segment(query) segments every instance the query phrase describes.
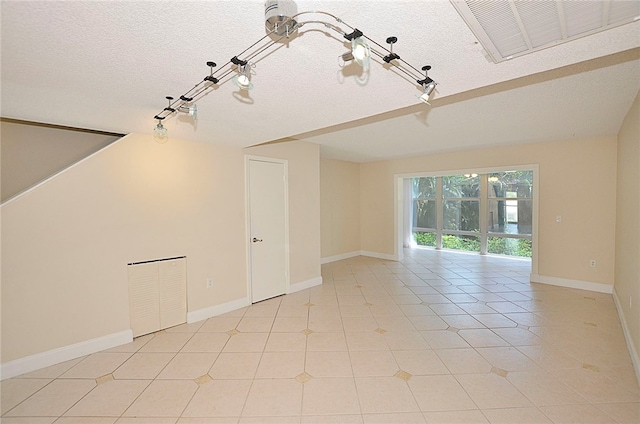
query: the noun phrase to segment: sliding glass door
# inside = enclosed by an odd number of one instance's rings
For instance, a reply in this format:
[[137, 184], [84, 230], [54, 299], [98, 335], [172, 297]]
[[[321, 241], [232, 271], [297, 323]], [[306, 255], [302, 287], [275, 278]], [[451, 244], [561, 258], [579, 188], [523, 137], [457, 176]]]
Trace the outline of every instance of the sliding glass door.
[[488, 184], [487, 243], [487, 253], [531, 257], [531, 244], [533, 209], [533, 178], [532, 171], [514, 171], [512, 172], [503, 172], [491, 173], [487, 175]]
[[504, 171], [491, 173], [417, 177], [411, 179], [412, 192], [411, 203], [412, 236], [417, 245], [433, 247], [439, 249], [449, 249], [516, 256], [531, 257], [532, 216], [533, 212], [533, 172], [529, 170], [522, 171]]

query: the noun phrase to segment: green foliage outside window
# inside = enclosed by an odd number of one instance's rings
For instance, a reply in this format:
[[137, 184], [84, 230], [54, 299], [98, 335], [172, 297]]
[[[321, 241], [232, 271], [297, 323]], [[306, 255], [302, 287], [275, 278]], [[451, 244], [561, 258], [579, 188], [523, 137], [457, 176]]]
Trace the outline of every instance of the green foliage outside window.
[[[494, 254], [524, 257], [531, 257], [531, 240], [499, 237], [489, 237], [487, 249], [488, 253]], [[447, 249], [469, 251], [480, 252], [480, 241], [478, 237], [461, 235], [461, 236], [443, 234], [442, 239], [442, 248]], [[428, 232], [416, 232], [412, 234], [417, 244], [421, 246], [436, 247], [436, 234]]]
[[[442, 234], [442, 248], [447, 249], [480, 252], [480, 243], [479, 238], [475, 236], [455, 235]], [[414, 232], [414, 238], [419, 246], [423, 246], [436, 247], [436, 237], [435, 233]]]
[[436, 235], [433, 233], [417, 232], [413, 232], [414, 239], [418, 245], [423, 246], [435, 247], [436, 245]]
[[532, 253], [532, 240], [497, 237], [489, 237], [488, 240], [487, 252], [493, 254], [497, 254], [514, 256], [525, 257], [531, 257]]

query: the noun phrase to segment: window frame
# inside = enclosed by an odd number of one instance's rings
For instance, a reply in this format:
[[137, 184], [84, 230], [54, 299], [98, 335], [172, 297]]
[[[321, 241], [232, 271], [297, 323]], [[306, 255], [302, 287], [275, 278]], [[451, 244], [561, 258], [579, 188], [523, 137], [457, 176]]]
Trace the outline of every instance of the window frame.
[[[432, 174], [417, 174], [404, 178], [423, 178], [436, 177], [436, 228], [413, 227], [413, 218], [414, 200], [434, 200], [434, 197], [424, 197], [414, 198], [411, 191], [411, 222], [410, 229], [412, 242], [414, 232], [436, 233], [436, 244], [435, 249], [442, 250], [442, 236], [447, 235], [480, 237], [480, 255], [494, 254], [488, 252], [488, 241], [490, 237], [532, 240], [532, 262], [535, 254], [537, 263], [537, 252], [535, 248], [537, 237], [537, 191], [538, 169], [536, 165], [485, 169], [472, 172], [479, 177], [480, 185], [479, 189], [480, 197], [443, 197], [443, 177], [471, 174], [469, 170]], [[518, 234], [489, 231], [488, 218], [490, 201], [502, 201], [500, 200], [532, 201], [532, 211], [531, 234]], [[509, 171], [532, 171], [532, 184], [531, 197], [508, 197], [489, 197], [489, 174]], [[444, 205], [446, 201], [479, 201], [479, 231], [457, 230], [443, 229], [444, 213]], [[504, 255], [512, 258], [518, 256]]]

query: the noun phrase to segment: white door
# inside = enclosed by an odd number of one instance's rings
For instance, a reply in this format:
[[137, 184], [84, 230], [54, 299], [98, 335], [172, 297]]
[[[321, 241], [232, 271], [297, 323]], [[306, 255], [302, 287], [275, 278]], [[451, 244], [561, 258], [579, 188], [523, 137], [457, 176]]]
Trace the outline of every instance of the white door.
[[288, 264], [287, 255], [287, 235], [286, 164], [282, 162], [274, 162], [250, 159], [248, 169], [249, 191], [249, 230], [251, 299], [253, 303], [286, 293], [288, 288], [287, 275]]

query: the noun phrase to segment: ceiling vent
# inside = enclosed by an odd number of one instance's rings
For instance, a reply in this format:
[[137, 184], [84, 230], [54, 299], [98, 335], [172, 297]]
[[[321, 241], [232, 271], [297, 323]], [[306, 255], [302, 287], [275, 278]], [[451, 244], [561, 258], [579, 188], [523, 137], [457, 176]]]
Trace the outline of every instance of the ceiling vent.
[[550, 47], [637, 20], [640, 16], [640, 0], [612, 0], [590, 1], [562, 0], [450, 0], [495, 63]]

